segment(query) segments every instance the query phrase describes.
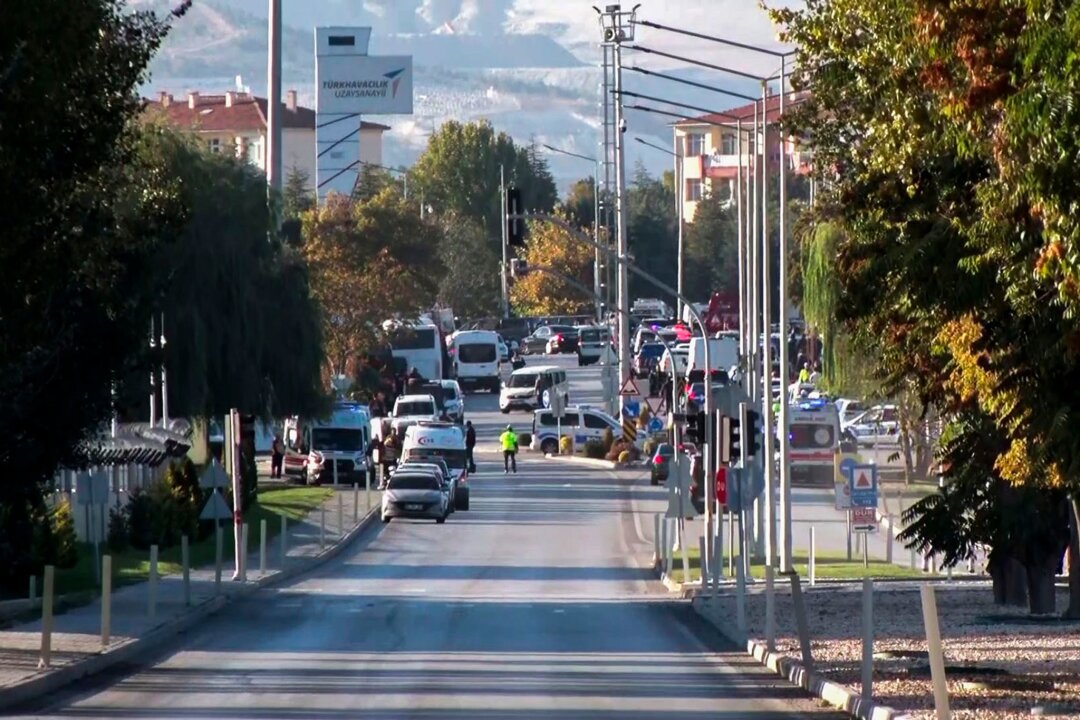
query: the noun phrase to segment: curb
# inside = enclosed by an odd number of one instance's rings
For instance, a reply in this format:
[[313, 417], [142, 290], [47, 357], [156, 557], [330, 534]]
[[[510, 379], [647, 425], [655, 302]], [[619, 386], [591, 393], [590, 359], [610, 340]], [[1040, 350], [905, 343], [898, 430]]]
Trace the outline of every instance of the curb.
[[838, 709], [863, 720], [892, 720], [902, 718], [905, 714], [888, 707], [864, 700], [861, 696], [849, 687], [823, 677], [819, 673], [808, 672], [800, 661], [767, 649], [764, 644], [743, 636], [735, 630], [727, 628], [711, 615], [706, 603], [697, 598], [690, 602], [693, 609], [722, 635], [736, 645], [745, 646], [746, 652], [758, 662], [795, 685], [800, 687]]
[[100, 673], [118, 664], [131, 661], [141, 655], [151, 651], [190, 629], [236, 600], [243, 599], [260, 590], [280, 584], [318, 568], [336, 557], [373, 523], [379, 515], [378, 508], [374, 507], [348, 533], [337, 542], [293, 567], [277, 571], [238, 589], [233, 594], [225, 594], [205, 600], [177, 618], [154, 628], [138, 638], [121, 642], [82, 660], [30, 678], [12, 687], [0, 689], [0, 708], [7, 710], [55, 692], [83, 678]]

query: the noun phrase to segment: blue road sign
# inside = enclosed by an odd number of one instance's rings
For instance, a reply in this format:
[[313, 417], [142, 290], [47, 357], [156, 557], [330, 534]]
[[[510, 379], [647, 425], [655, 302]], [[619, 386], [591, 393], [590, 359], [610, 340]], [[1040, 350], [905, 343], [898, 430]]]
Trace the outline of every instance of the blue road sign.
[[658, 433], [663, 431], [664, 425], [663, 421], [659, 418], [654, 416], [649, 420], [648, 427], [648, 431], [652, 433]]
[[848, 474], [851, 502], [852, 507], [873, 508], [878, 507], [878, 470], [876, 465], [870, 464], [862, 465], [856, 464], [851, 466]]
[[623, 414], [626, 418], [635, 419], [640, 416], [641, 406], [640, 401], [636, 400], [633, 401], [629, 400], [625, 400], [623, 406]]

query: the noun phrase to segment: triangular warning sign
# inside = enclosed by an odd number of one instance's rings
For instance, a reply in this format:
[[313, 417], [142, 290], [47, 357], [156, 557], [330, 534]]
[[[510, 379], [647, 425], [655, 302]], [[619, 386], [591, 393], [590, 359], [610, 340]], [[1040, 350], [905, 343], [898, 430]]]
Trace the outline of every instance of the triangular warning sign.
[[619, 394], [622, 396], [639, 396], [640, 393], [636, 384], [632, 376], [626, 379], [621, 388]]
[[870, 476], [865, 470], [860, 470], [856, 476], [854, 487], [857, 489], [873, 489], [873, 484]]
[[653, 415], [660, 414], [659, 409], [663, 404], [663, 398], [650, 397], [645, 399], [650, 411]]

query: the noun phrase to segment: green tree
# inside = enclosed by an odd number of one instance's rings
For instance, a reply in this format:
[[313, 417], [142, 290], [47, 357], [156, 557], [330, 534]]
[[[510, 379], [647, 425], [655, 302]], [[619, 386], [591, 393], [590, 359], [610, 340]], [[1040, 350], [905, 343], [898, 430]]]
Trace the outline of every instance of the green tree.
[[574, 183], [562, 204], [562, 208], [568, 218], [576, 227], [591, 228], [594, 222], [596, 211], [595, 200], [594, 177], [581, 179]]
[[456, 315], [466, 318], [494, 317], [500, 313], [501, 293], [500, 272], [501, 256], [476, 222], [463, 217], [451, 215], [440, 217], [438, 221], [442, 234], [439, 244], [439, 260], [444, 270], [440, 277], [437, 299], [441, 305], [453, 308]]
[[499, 197], [500, 168], [504, 174], [507, 185], [517, 186], [521, 191], [525, 209], [550, 212], [557, 202], [557, 190], [544, 159], [533, 146], [520, 148], [506, 133], [497, 133], [488, 121], [465, 122], [447, 121], [431, 136], [426, 149], [413, 168], [417, 193], [422, 195], [424, 204], [432, 206], [437, 213], [455, 213], [479, 223], [494, 244], [499, 237], [501, 212]]
[[711, 192], [698, 203], [693, 222], [684, 229], [684, 294], [689, 298], [707, 300], [715, 291], [738, 293], [738, 233], [733, 205]]
[[[530, 232], [527, 246], [522, 254], [530, 266], [545, 266], [574, 280], [588, 288], [592, 286], [592, 265], [594, 257], [593, 248], [571, 238], [566, 230], [551, 223], [539, 222], [530, 223]], [[537, 271], [515, 280], [511, 289], [511, 302], [517, 316], [570, 315], [588, 312], [594, 301], [590, 294], [586, 294], [563, 279], [550, 274]]]
[[[674, 288], [677, 283], [677, 266], [676, 262], [678, 225], [674, 193], [662, 181], [649, 175], [643, 164], [639, 163], [635, 169], [632, 182], [628, 192], [628, 248], [636, 263], [644, 267], [659, 280]], [[631, 273], [629, 281], [630, 297], [664, 297], [662, 293], [652, 284]], [[663, 298], [674, 306], [675, 298]]]
[[306, 171], [298, 167], [294, 167], [289, 170], [282, 191], [282, 213], [281, 234], [286, 243], [294, 247], [298, 247], [302, 240], [301, 231], [302, 227], [301, 216], [315, 205], [316, 201], [315, 193], [309, 189], [310, 177]]
[[[75, 448], [92, 434], [111, 411], [110, 381], [128, 367], [134, 350], [145, 343], [145, 325], [136, 319], [148, 290], [149, 260], [164, 229], [182, 216], [171, 177], [142, 178], [132, 138], [140, 103], [136, 90], [146, 78], [146, 67], [168, 30], [168, 22], [148, 12], [131, 12], [121, 0], [89, 0], [74, 4], [60, 0], [43, 0], [32, 3], [4, 3], [0, 12], [0, 194], [4, 199], [4, 236], [0, 251], [5, 280], [0, 287], [0, 406], [4, 407], [0, 429], [6, 439], [0, 452], [0, 467], [7, 469], [0, 496], [0, 586], [22, 590], [32, 565], [33, 518], [43, 513], [41, 490], [62, 461], [74, 460]], [[182, 16], [188, 2], [174, 12]]]
[[69, 501], [61, 501], [51, 513], [52, 531], [55, 543], [55, 557], [50, 559], [58, 568], [70, 568], [76, 566], [78, 559], [78, 541], [72, 509]]

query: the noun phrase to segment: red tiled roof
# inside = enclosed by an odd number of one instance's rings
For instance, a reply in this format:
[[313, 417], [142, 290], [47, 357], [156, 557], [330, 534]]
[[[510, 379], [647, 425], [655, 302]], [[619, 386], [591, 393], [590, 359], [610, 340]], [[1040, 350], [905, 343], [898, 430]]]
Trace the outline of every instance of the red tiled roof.
[[[226, 95], [199, 95], [193, 109], [187, 97], [172, 98], [163, 103], [162, 98], [145, 100], [146, 112], [164, 117], [170, 125], [187, 128], [200, 132], [217, 132], [240, 131], [256, 132], [266, 130], [267, 99], [242, 93], [235, 93], [228, 105]], [[316, 114], [314, 110], [300, 106], [291, 110], [282, 102], [282, 128], [287, 129], [316, 129]], [[390, 130], [388, 126], [362, 120], [361, 129]]]
[[[755, 116], [755, 103], [748, 104], [718, 113], [699, 116], [682, 120], [675, 123], [676, 127], [681, 127], [705, 124], [733, 125], [740, 119], [744, 122], [752, 123]], [[780, 94], [773, 94], [766, 99], [766, 119], [769, 124], [775, 124], [781, 118], [780, 107]], [[802, 93], [793, 94], [789, 93], [785, 105], [785, 110], [804, 101], [807, 96]]]

